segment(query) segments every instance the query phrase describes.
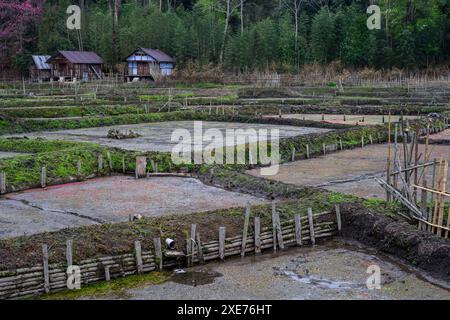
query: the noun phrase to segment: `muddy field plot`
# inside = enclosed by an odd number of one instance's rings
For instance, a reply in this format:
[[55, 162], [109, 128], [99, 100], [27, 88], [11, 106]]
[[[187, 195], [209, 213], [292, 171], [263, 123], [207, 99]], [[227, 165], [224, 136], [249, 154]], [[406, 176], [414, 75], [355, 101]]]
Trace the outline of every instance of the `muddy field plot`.
[[251, 196], [208, 186], [193, 178], [169, 177], [156, 177], [136, 180], [130, 177], [122, 176], [114, 176], [105, 178], [98, 178], [82, 182], [62, 185], [41, 189], [34, 189], [17, 193], [7, 194], [0, 199], [0, 238], [57, 230], [63, 228], [100, 223], [128, 221], [130, 215], [139, 214], [143, 216], [152, 217], [173, 214], [184, 214], [257, 204], [265, 202], [265, 200]]
[[[283, 114], [281, 118], [291, 119], [295, 119], [317, 121], [324, 121], [330, 123], [336, 124], [359, 125], [377, 125], [383, 123], [383, 115], [353, 115], [333, 114]], [[397, 122], [400, 120], [400, 116], [394, 115], [390, 117], [392, 122]], [[404, 120], [405, 119], [413, 120], [421, 117], [413, 116], [404, 116]], [[384, 118], [385, 123], [389, 122], [387, 114]], [[267, 116], [270, 117], [279, 117], [277, 116]]]
[[[373, 299], [433, 299], [446, 300], [450, 299], [450, 291], [427, 282], [418, 274], [399, 263], [393, 261], [386, 257], [375, 254], [373, 250], [355, 243], [346, 243], [341, 240], [334, 240], [313, 248], [308, 247], [293, 249], [280, 254], [270, 254], [242, 259], [231, 259], [227, 261], [187, 269], [185, 274], [174, 274], [168, 281], [158, 285], [152, 285], [127, 290], [119, 296], [111, 295], [100, 299], [119, 299], [125, 295], [129, 299], [197, 299], [201, 300], [216, 299], [289, 299], [297, 300], [320, 299], [356, 299], [360, 300]], [[368, 290], [366, 283], [368, 277], [367, 268], [371, 265], [378, 265], [382, 271], [381, 280], [381, 290]]]
[[[376, 198], [385, 199], [385, 190], [372, 178], [375, 176], [385, 178], [387, 151], [388, 147], [385, 143], [384, 145], [371, 145], [364, 148], [358, 148], [330, 154], [316, 158], [287, 163], [280, 166], [279, 174], [272, 176], [266, 176], [266, 178], [292, 184], [322, 187], [329, 190], [353, 195], [365, 198]], [[431, 158], [442, 156], [450, 159], [450, 147], [443, 145], [431, 145], [432, 154]], [[259, 176], [259, 170], [255, 169], [247, 172], [255, 176]], [[420, 144], [420, 151], [424, 151], [425, 146]], [[431, 176], [428, 176], [428, 181], [432, 181]], [[450, 183], [448, 183], [446, 188], [450, 188]]]
[[[121, 148], [126, 150], [139, 151], [157, 151], [170, 152], [174, 146], [178, 143], [178, 139], [175, 141], [171, 141], [171, 137], [174, 130], [179, 129], [187, 129], [191, 134], [193, 141], [194, 137], [194, 121], [174, 121], [172, 122], [166, 122], [126, 125], [69, 130], [58, 131], [54, 132], [44, 132], [25, 134], [31, 138], [40, 137], [55, 140], [61, 140], [83, 142], [93, 142], [104, 146]], [[279, 125], [253, 124], [225, 122], [202, 122], [203, 133], [209, 129], [219, 129], [225, 138], [225, 133], [227, 129], [231, 130], [241, 129], [245, 130], [250, 129], [266, 129], [268, 130], [279, 129], [280, 134], [280, 138], [290, 137], [312, 133], [319, 133], [331, 131], [328, 129]], [[132, 130], [134, 132], [142, 136], [132, 139], [117, 140], [107, 138], [107, 134], [110, 129], [116, 129], [125, 132]], [[205, 146], [211, 142], [203, 142]], [[13, 136], [24, 136], [22, 134]], [[249, 142], [257, 142], [252, 140]]]

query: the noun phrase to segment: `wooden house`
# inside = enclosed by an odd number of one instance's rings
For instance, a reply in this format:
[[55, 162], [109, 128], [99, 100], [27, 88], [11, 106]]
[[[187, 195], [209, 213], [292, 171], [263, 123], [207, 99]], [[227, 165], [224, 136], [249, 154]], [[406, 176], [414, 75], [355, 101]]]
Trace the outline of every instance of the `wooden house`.
[[172, 75], [175, 62], [175, 60], [167, 54], [157, 49], [144, 48], [140, 47], [125, 58], [126, 66], [125, 71], [125, 78], [127, 81], [140, 80], [154, 80], [157, 78]]
[[37, 82], [45, 81], [49, 81], [51, 77], [51, 68], [47, 61], [50, 57], [51, 56], [45, 55], [32, 55], [32, 60], [30, 66], [30, 76], [32, 81], [39, 81]]
[[52, 79], [63, 81], [67, 80], [71, 81], [75, 80], [88, 81], [94, 79], [99, 79], [103, 78], [101, 69], [103, 61], [96, 53], [85, 51], [63, 51], [61, 50], [47, 60], [51, 67]]

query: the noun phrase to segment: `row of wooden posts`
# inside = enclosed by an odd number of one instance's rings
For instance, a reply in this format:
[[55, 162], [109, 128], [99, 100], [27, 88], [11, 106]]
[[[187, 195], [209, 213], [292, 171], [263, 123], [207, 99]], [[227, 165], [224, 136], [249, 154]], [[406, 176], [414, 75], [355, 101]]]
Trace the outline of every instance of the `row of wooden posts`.
[[[185, 255], [187, 266], [191, 266], [195, 263], [203, 263], [210, 260], [218, 259], [222, 261], [229, 256], [239, 255], [243, 257], [248, 253], [253, 252], [257, 255], [261, 254], [262, 250], [271, 248], [275, 251], [284, 249], [288, 246], [300, 246], [308, 242], [315, 246], [316, 239], [333, 236], [336, 231], [341, 232], [341, 218], [339, 205], [335, 205], [336, 221], [316, 223], [313, 220], [330, 213], [328, 212], [313, 215], [312, 209], [308, 209], [306, 218], [296, 214], [293, 220], [281, 222], [274, 202], [272, 208], [272, 227], [261, 228], [261, 218], [255, 215], [253, 238], [249, 232], [251, 210], [249, 206], [245, 211], [242, 235], [226, 238], [226, 227], [219, 227], [218, 234], [218, 241], [202, 242], [200, 234], [196, 224], [192, 224], [189, 237], [186, 242], [186, 251]], [[161, 237], [153, 238], [154, 253], [143, 251], [140, 241], [134, 241], [134, 254], [128, 254], [84, 260], [78, 264], [81, 271], [82, 283], [86, 284], [105, 280], [109, 281], [114, 277], [118, 277], [152, 271], [156, 269], [161, 270], [166, 267], [174, 267], [179, 266], [180, 262], [170, 258], [169, 249], [163, 251]], [[42, 266], [18, 269], [14, 273], [7, 272], [5, 276], [0, 276], [0, 298], [11, 298], [26, 295], [41, 293], [46, 293], [67, 288], [68, 270], [64, 270], [62, 264], [49, 264], [49, 246], [42, 244]], [[66, 240], [66, 267], [73, 266], [73, 240]]]
[[[42, 166], [40, 172], [40, 185], [42, 188], [46, 188], [48, 181], [48, 171], [46, 166]], [[6, 172], [0, 172], [0, 194], [4, 194], [7, 193], [7, 176]], [[97, 172], [100, 173], [105, 169], [104, 159], [102, 154], [97, 154]], [[111, 156], [110, 152], [106, 152], [107, 162], [107, 166], [111, 173], [113, 170], [113, 165]], [[82, 176], [82, 161], [81, 159], [76, 162], [77, 174], [78, 176]], [[122, 170], [124, 174], [126, 171], [125, 161], [125, 157], [123, 155], [122, 160]]]

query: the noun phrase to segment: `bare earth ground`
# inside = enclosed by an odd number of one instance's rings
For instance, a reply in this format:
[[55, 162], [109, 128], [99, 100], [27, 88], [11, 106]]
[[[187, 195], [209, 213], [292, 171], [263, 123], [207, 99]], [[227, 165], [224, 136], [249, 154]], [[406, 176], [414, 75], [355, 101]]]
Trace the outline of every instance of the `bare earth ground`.
[[136, 180], [130, 177], [122, 176], [114, 176], [105, 178], [97, 178], [82, 182], [49, 187], [45, 189], [35, 189], [17, 193], [8, 194], [0, 198], [0, 238], [57, 230], [62, 228], [107, 222], [119, 222], [128, 221], [130, 215], [139, 214], [150, 217], [161, 216], [171, 214], [182, 214], [234, 207], [242, 207], [248, 204], [254, 205], [266, 201], [249, 195], [226, 191], [222, 189], [205, 185], [198, 180], [191, 178], [169, 177], [156, 177]]
[[[388, 145], [371, 145], [364, 148], [358, 148], [334, 153], [316, 158], [292, 162], [281, 165], [278, 174], [273, 176], [266, 176], [266, 178], [293, 184], [323, 187], [329, 190], [353, 195], [366, 198], [385, 198], [385, 192], [372, 177], [376, 176], [385, 178], [386, 162]], [[431, 145], [429, 150], [433, 151], [430, 159], [441, 156], [448, 159], [450, 158], [450, 147], [445, 145]], [[259, 176], [259, 170], [250, 170], [248, 173], [255, 176]], [[425, 145], [420, 145], [420, 151], [424, 151]], [[427, 174], [428, 178], [427, 180], [431, 182], [431, 174]]]
[[[171, 141], [172, 132], [176, 129], [187, 129], [191, 134], [192, 139], [194, 139], [194, 121], [173, 121], [171, 122], [165, 122], [141, 124], [126, 125], [68, 130], [49, 132], [30, 133], [25, 135], [32, 138], [40, 137], [55, 140], [60, 140], [84, 142], [94, 142], [105, 146], [122, 148], [126, 150], [147, 151], [161, 151], [170, 152], [175, 145], [179, 143], [178, 134], [175, 141]], [[318, 133], [331, 131], [328, 129], [279, 125], [255, 124], [224, 122], [206, 122], [202, 122], [203, 129], [203, 133], [209, 129], [219, 129], [225, 138], [225, 129], [240, 129], [266, 129], [270, 130], [279, 129], [280, 134], [280, 138], [290, 137], [312, 133]], [[127, 130], [131, 130], [141, 135], [139, 138], [122, 140], [111, 139], [107, 138], [108, 131], [114, 128], [122, 131]], [[207, 145], [211, 142], [203, 141], [203, 145]], [[15, 136], [24, 136], [24, 134], [20, 134]], [[252, 140], [249, 142], [257, 142]]]
[[[175, 274], [165, 283], [127, 290], [119, 296], [93, 297], [88, 298], [127, 299], [195, 299], [199, 300], [220, 299], [328, 299], [450, 299], [450, 291], [425, 281], [420, 275], [387, 257], [377, 255], [372, 250], [354, 242], [348, 243], [338, 239], [313, 247], [296, 248], [277, 254], [266, 254], [262, 256], [231, 259], [222, 263], [211, 263], [206, 266], [197, 266], [186, 270], [186, 274]], [[372, 265], [379, 265], [381, 273], [381, 290], [368, 290], [366, 283], [368, 277], [367, 268]], [[450, 284], [440, 284], [446, 287]]]
[[439, 133], [431, 135], [430, 138], [431, 141], [435, 140], [440, 141], [448, 141], [450, 144], [450, 129], [447, 129]]
[[[343, 114], [324, 114], [324, 120], [322, 120], [322, 114], [283, 114], [281, 118], [296, 119], [300, 119], [316, 121], [324, 121], [329, 123], [342, 124], [355, 125], [353, 124], [362, 125], [375, 125], [383, 123], [383, 115], [345, 115], [345, 122]], [[392, 115], [391, 118], [391, 122], [399, 122], [400, 116]], [[415, 119], [420, 118], [415, 116], [404, 116], [405, 119]], [[386, 124], [388, 121], [388, 117], [387, 114], [384, 118]], [[279, 117], [277, 116], [268, 116], [266, 117]]]

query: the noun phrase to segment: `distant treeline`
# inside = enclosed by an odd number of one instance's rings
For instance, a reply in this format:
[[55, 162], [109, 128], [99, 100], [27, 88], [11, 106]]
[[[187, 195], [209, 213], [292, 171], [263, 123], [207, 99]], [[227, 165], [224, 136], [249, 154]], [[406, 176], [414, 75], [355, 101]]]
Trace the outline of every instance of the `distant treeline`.
[[[450, 56], [450, 0], [381, 0], [377, 1], [353, 0], [127, 0], [47, 0], [43, 6], [42, 14], [32, 27], [22, 29], [26, 35], [16, 35], [7, 39], [10, 52], [19, 52], [19, 54], [10, 54], [14, 66], [24, 69], [31, 53], [51, 54], [59, 49], [92, 50], [104, 58], [106, 67], [115, 71], [124, 57], [139, 46], [161, 49], [177, 59], [177, 67], [181, 68], [188, 63], [203, 64], [211, 63], [221, 66], [226, 71], [276, 70], [282, 72], [296, 72], [302, 65], [314, 62], [325, 64], [338, 60], [346, 67], [397, 68], [416, 70], [435, 65], [448, 63]], [[66, 29], [66, 8], [71, 4], [78, 4], [83, 10], [81, 33]], [[365, 11], [372, 2], [380, 6], [382, 18], [382, 30], [368, 30], [366, 23], [369, 16]], [[30, 40], [17, 46], [18, 37]]]

